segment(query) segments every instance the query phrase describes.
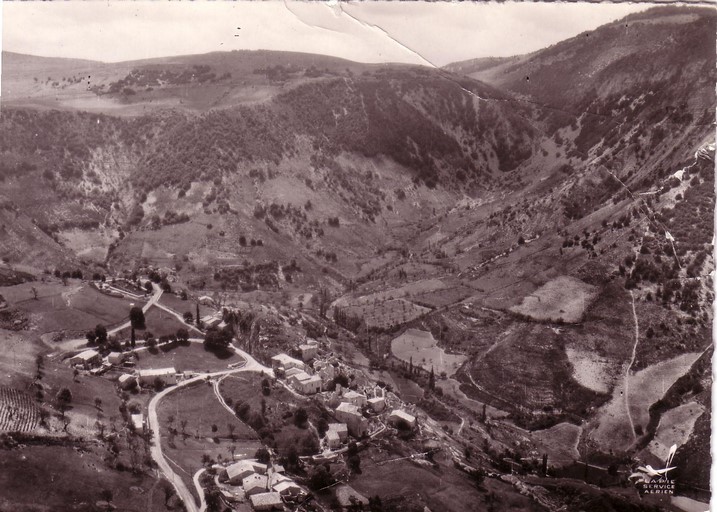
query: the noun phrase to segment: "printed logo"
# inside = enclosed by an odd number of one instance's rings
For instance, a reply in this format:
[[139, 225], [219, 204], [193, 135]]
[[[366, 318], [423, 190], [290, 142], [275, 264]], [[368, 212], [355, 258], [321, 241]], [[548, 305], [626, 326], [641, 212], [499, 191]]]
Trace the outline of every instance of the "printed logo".
[[675, 469], [677, 466], [670, 466], [678, 446], [673, 445], [670, 449], [663, 469], [654, 469], [651, 465], [639, 466], [636, 472], [632, 473], [629, 478], [635, 485], [641, 494], [664, 494], [673, 495], [675, 490], [675, 480], [669, 478], [669, 472]]

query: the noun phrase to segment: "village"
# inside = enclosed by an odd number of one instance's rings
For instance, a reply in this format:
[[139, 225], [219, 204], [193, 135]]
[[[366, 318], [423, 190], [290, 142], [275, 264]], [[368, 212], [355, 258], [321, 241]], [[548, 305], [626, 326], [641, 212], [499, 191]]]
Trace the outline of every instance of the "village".
[[[290, 349], [294, 356], [281, 352], [270, 357], [270, 366], [264, 366], [245, 352], [229, 344], [236, 356], [224, 371], [218, 367], [208, 374], [185, 364], [181, 370], [172, 365], [162, 366], [158, 362], [174, 360], [174, 350], [193, 349], [203, 342], [200, 332], [226, 328], [227, 307], [220, 311], [209, 296], [196, 299], [197, 313], [200, 304], [207, 313], [201, 317], [201, 331], [182, 318], [194, 330], [191, 339], [184, 328], [178, 336], [163, 336], [159, 342], [150, 338], [135, 344], [112, 337], [111, 346], [78, 348], [67, 360], [74, 372], [91, 377], [107, 378], [115, 382], [119, 393], [129, 396], [147, 396], [144, 407], [135, 407], [128, 415], [128, 421], [135, 432], [153, 441], [153, 458], [163, 458], [162, 449], [164, 438], [157, 433], [166, 427], [156, 422], [158, 399], [178, 390], [216, 379], [217, 387], [223, 378], [251, 370], [270, 380], [271, 386], [283, 388], [299, 401], [310, 399], [321, 407], [333, 419], [321, 434], [312, 423], [310, 427], [318, 438], [318, 452], [300, 457], [300, 465], [305, 468], [336, 461], [355, 453], [379, 437], [389, 437], [399, 432], [410, 434], [420, 429], [414, 405], [404, 402], [393, 392], [365, 378], [328, 349], [327, 345], [309, 337]], [[212, 491], [230, 509], [245, 510], [248, 505], [254, 510], [312, 510], [317, 506], [312, 499], [312, 491], [297, 481], [279, 461], [280, 457], [267, 446], [262, 446], [262, 461], [249, 452], [238, 460], [233, 456], [220, 462], [210, 461], [201, 471], [206, 473], [203, 478], [193, 478], [200, 502], [199, 511], [206, 509], [205, 497]], [[151, 293], [155, 306], [162, 291], [146, 278], [139, 278], [131, 291], [125, 286], [98, 281], [92, 284], [105, 293], [136, 299], [147, 299]], [[346, 482], [336, 481], [336, 495], [345, 507], [368, 503], [368, 498], [350, 487]], [[228, 411], [240, 414], [226, 404], [241, 400], [241, 396], [223, 397], [217, 392], [217, 397]], [[153, 353], [156, 360], [149, 367], [142, 363]], [[194, 510], [193, 497], [188, 509]], [[187, 492], [184, 504], [192, 495]]]

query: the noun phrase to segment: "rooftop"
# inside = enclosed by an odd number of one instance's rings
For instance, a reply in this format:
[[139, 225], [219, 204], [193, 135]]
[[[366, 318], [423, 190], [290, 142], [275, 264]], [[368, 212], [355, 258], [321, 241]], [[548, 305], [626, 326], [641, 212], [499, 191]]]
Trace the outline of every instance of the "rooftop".
[[177, 373], [175, 367], [168, 367], [166, 368], [148, 369], [138, 370], [138, 376], [159, 376], [173, 374]]
[[261, 506], [278, 506], [282, 504], [281, 495], [277, 492], [267, 492], [253, 495], [250, 498], [251, 502], [254, 507]]

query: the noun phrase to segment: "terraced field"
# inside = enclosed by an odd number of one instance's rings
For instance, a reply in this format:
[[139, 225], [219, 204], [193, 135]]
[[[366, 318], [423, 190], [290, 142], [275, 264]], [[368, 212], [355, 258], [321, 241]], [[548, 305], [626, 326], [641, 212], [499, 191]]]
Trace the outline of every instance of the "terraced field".
[[38, 408], [30, 395], [14, 388], [4, 386], [0, 386], [0, 431], [21, 432], [32, 431], [39, 423], [40, 416]]

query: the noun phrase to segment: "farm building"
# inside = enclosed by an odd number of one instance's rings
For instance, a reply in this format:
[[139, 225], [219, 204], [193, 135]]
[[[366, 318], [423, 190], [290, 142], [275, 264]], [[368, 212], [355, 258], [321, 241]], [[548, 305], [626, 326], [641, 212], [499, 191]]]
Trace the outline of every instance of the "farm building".
[[121, 389], [125, 390], [134, 388], [137, 384], [137, 380], [135, 376], [128, 374], [122, 374], [118, 380], [118, 384]]
[[107, 357], [109, 363], [115, 365], [121, 365], [124, 360], [124, 354], [120, 352], [110, 352]]
[[167, 368], [139, 370], [138, 373], [139, 385], [148, 386], [154, 385], [157, 379], [160, 379], [165, 385], [176, 384], [177, 380], [176, 371], [172, 366]]
[[347, 425], [349, 433], [355, 437], [361, 437], [368, 432], [368, 421], [364, 418], [359, 409], [359, 408], [352, 404], [343, 401], [336, 409], [334, 414], [336, 418]]
[[306, 362], [316, 358], [318, 353], [318, 349], [317, 345], [303, 344], [298, 347], [301, 353], [302, 360]]
[[345, 442], [348, 438], [348, 429], [346, 424], [342, 423], [331, 423], [328, 427], [328, 431], [332, 431], [336, 432], [342, 442]]
[[268, 478], [265, 476], [254, 473], [254, 474], [248, 476], [243, 479], [242, 484], [244, 491], [246, 496], [251, 496], [255, 494], [263, 493], [267, 491]]
[[293, 375], [289, 378], [289, 382], [295, 389], [303, 394], [314, 394], [320, 391], [322, 383], [321, 379], [318, 375], [311, 376], [303, 371]]
[[303, 373], [306, 373], [302, 370], [298, 368], [289, 368], [285, 373], [285, 377], [288, 379], [295, 375]]
[[232, 485], [238, 485], [242, 483], [245, 478], [256, 473], [261, 475], [266, 473], [267, 467], [266, 465], [252, 460], [243, 460], [231, 465], [226, 468], [229, 481]]
[[266, 492], [255, 494], [250, 496], [250, 500], [253, 508], [258, 511], [273, 510], [283, 510], [283, 506], [281, 496], [278, 492]]
[[202, 326], [208, 329], [210, 328], [219, 326], [222, 322], [221, 315], [207, 315], [201, 318], [201, 322]]
[[301, 486], [290, 480], [285, 480], [275, 485], [272, 490], [279, 493], [283, 498], [290, 497], [295, 497], [299, 495], [305, 493]]
[[406, 424], [409, 428], [413, 429], [416, 425], [416, 418], [409, 414], [404, 411], [396, 409], [392, 411], [389, 417], [388, 422], [395, 426], [399, 425], [402, 423]]
[[270, 472], [268, 478], [268, 487], [273, 490], [273, 487], [281, 482], [292, 480], [283, 474], [274, 472]]
[[338, 433], [335, 431], [329, 430], [326, 434], [327, 445], [329, 449], [335, 450], [341, 447], [341, 440]]
[[135, 430], [138, 431], [142, 431], [144, 427], [144, 421], [143, 414], [139, 413], [137, 414], [132, 414], [131, 417], [132, 424]]
[[288, 355], [284, 353], [281, 353], [276, 355], [271, 358], [272, 366], [273, 370], [282, 370], [286, 371], [292, 368], [297, 368], [303, 371], [305, 367], [303, 362]]
[[368, 399], [368, 404], [371, 408], [372, 411], [376, 412], [380, 412], [384, 410], [386, 406], [385, 399], [382, 397], [376, 397], [374, 398]]
[[200, 296], [198, 300], [199, 304], [213, 307], [215, 306], [215, 302], [213, 298], [209, 296]]
[[74, 356], [70, 360], [70, 364], [73, 366], [81, 366], [86, 369], [90, 368], [100, 363], [101, 361], [101, 357], [98, 351], [94, 350], [86, 350]]
[[348, 390], [350, 391], [345, 392], [343, 396], [343, 400], [352, 404], [358, 407], [361, 407], [367, 404], [367, 399], [365, 395], [352, 390]]

